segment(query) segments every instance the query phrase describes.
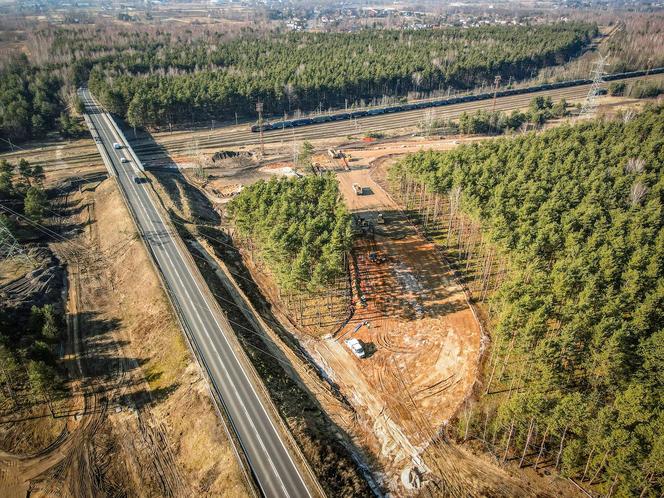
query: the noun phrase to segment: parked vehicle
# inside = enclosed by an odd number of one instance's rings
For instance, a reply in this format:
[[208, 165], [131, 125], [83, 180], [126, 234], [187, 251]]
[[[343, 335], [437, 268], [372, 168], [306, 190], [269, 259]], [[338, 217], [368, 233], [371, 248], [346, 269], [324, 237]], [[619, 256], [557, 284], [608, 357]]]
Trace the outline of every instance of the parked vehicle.
[[364, 189], [359, 184], [355, 183], [352, 186], [353, 189], [356, 195], [362, 195]]
[[366, 355], [365, 351], [360, 341], [354, 338], [344, 340], [346, 344], [353, 353], [359, 358], [364, 358]]

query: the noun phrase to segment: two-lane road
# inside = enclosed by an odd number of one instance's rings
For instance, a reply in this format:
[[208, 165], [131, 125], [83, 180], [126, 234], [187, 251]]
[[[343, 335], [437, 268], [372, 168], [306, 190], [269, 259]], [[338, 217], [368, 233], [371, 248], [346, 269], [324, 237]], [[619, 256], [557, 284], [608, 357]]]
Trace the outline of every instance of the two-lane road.
[[[139, 169], [135, 163], [129, 145], [113, 125], [111, 117], [101, 109], [87, 90], [81, 90], [80, 94], [86, 106], [86, 110], [99, 136], [102, 148], [117, 174], [118, 185], [122, 189], [137, 222], [139, 230], [146, 242], [161, 273], [169, 295], [192, 342], [231, 423], [257, 483], [264, 495], [270, 497], [311, 497], [299, 468], [295, 463], [271, 414], [258, 393], [260, 386], [255, 385], [256, 380], [246, 368], [234, 346], [233, 330], [201, 277], [191, 258], [187, 255], [166, 221]], [[119, 143], [123, 148], [115, 149], [113, 143]]]

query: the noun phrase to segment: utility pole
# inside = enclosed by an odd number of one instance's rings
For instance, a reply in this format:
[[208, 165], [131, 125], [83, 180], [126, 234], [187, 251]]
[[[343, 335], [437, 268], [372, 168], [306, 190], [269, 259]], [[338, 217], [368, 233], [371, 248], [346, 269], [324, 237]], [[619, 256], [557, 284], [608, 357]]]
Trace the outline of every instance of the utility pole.
[[494, 92], [492, 109], [492, 113], [495, 112], [497, 93], [497, 91], [502, 78], [501, 77], [500, 75], [496, 75], [494, 79]]
[[260, 143], [260, 151], [261, 157], [264, 156], [264, 151], [263, 128], [263, 120], [262, 116], [263, 110], [263, 104], [260, 100], [256, 104], [256, 111], [258, 112], [259, 120], [258, 125], [259, 129]]
[[597, 96], [599, 95], [601, 86], [604, 82], [603, 78], [605, 73], [605, 68], [608, 64], [607, 60], [609, 55], [604, 56], [600, 55], [598, 59], [593, 63], [593, 67], [591, 74], [593, 82], [580, 112], [576, 119], [584, 117], [591, 117], [595, 112], [598, 105], [597, 100]]

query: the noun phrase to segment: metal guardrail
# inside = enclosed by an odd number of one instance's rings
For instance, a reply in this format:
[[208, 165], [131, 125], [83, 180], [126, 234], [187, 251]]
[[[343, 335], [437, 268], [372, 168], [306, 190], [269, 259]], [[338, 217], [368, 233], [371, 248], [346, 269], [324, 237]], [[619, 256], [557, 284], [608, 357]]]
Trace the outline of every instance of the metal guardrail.
[[[189, 350], [196, 359], [206, 380], [207, 387], [219, 415], [225, 422], [224, 429], [230, 441], [245, 478], [248, 489], [255, 498], [261, 494], [250, 465], [244, 454], [244, 449], [222, 398], [213, 387], [209, 367], [200, 352], [194, 336], [191, 332], [177, 301], [172, 294], [156, 261], [156, 256], [147, 242], [134, 210], [119, 180], [113, 164], [107, 157], [108, 151], [103, 143], [97, 142], [98, 148], [110, 172], [116, 181], [124, 203], [140, 235], [141, 240], [150, 257], [150, 261], [157, 274], [186, 337]], [[321, 496], [325, 495], [306, 459], [297, 445], [281, 417], [258, 373], [246, 354], [235, 334], [229, 334], [228, 339], [249, 374], [263, 395], [262, 400], [266, 407], [277, 420], [292, 448], [302, 461], [313, 484]], [[180, 249], [189, 266], [197, 267], [190, 253], [168, 215], [163, 217], [172, 240]], [[104, 110], [105, 118], [126, 145], [124, 150], [129, 153], [140, 171], [145, 172], [145, 168], [134, 152], [128, 141], [110, 114]], [[218, 315], [223, 321], [227, 320], [202, 275], [197, 271], [193, 276], [202, 284], [201, 288], [208, 294]], [[86, 114], [86, 123], [97, 133], [93, 123]], [[229, 431], [229, 426], [234, 429]]]
[[[183, 313], [169, 289], [162, 271], [156, 262], [156, 256], [147, 240], [132, 206], [119, 180], [114, 167], [108, 157], [108, 152], [103, 143], [98, 142], [97, 146], [104, 162], [107, 166], [111, 175], [115, 181], [123, 201], [140, 237], [141, 243], [150, 257], [148, 258], [168, 298], [172, 308], [184, 333], [189, 351], [197, 360], [202, 375], [205, 379], [210, 397], [215, 400], [213, 404], [218, 415], [226, 423], [222, 424], [238, 461], [248, 490], [254, 498], [260, 497], [260, 492], [248, 461], [244, 456], [244, 451], [238, 438], [228, 427], [233, 425], [222, 400], [212, 387], [213, 385], [208, 367], [204, 359], [199, 353], [193, 336], [184, 317]], [[96, 134], [96, 128], [87, 115], [85, 114], [86, 122]], [[179, 235], [175, 232], [173, 228], [169, 227], [174, 240], [179, 239]], [[110, 115], [109, 120], [117, 127]], [[125, 136], [121, 135], [124, 141], [128, 144]]]

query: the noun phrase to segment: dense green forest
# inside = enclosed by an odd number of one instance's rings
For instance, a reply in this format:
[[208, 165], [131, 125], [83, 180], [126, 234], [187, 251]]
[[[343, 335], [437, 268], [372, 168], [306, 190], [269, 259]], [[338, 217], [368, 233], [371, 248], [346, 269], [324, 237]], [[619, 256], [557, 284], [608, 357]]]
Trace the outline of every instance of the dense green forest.
[[368, 99], [445, 89], [466, 89], [491, 83], [499, 73], [506, 82], [530, 77], [538, 68], [558, 64], [578, 54], [597, 32], [596, 26], [584, 23], [559, 23], [547, 25], [502, 27], [494, 26], [467, 29], [455, 28], [411, 31], [367, 30], [356, 33], [246, 33], [235, 40], [226, 40], [223, 33], [208, 33], [197, 38], [182, 38], [163, 31], [147, 32], [119, 32], [104, 36], [102, 29], [50, 28], [36, 32], [34, 49], [46, 62], [32, 66], [23, 55], [0, 69], [0, 128], [13, 141], [42, 137], [47, 131], [58, 129], [67, 135], [72, 123], [65, 102], [76, 87], [89, 82], [90, 88], [108, 109], [126, 118], [131, 126], [161, 126], [198, 121], [212, 117], [221, 120], [239, 115], [253, 117], [256, 100], [263, 100], [268, 116], [355, 104]]
[[269, 181], [260, 181], [247, 187], [229, 203], [227, 214], [235, 227], [240, 238], [248, 239], [255, 249], [255, 255], [272, 270], [281, 288], [287, 290], [304, 290], [315, 291], [329, 284], [336, 278], [345, 274], [345, 255], [351, 245], [351, 230], [350, 217], [340, 197], [336, 178], [332, 174], [291, 179], [273, 179]]
[[52, 61], [67, 61], [69, 78], [77, 85], [90, 79], [90, 87], [109, 109], [128, 118], [132, 125], [164, 125], [215, 116], [218, 120], [238, 114], [252, 116], [256, 99], [264, 100], [267, 112], [279, 115], [299, 109], [307, 111], [322, 107], [339, 106], [386, 95], [404, 95], [410, 91], [425, 92], [442, 88], [463, 89], [491, 83], [497, 73], [506, 81], [528, 77], [538, 68], [559, 63], [577, 54], [596, 32], [595, 25], [577, 23], [550, 25], [409, 31], [363, 31], [359, 33], [332, 33], [246, 34], [235, 40], [225, 40], [223, 33], [211, 33], [195, 39], [185, 39], [160, 31], [154, 33], [116, 32], [111, 43], [100, 32], [61, 28], [37, 35], [48, 41]]
[[11, 138], [16, 141], [42, 137], [50, 130], [55, 128], [56, 120], [64, 109], [58, 97], [61, 84], [59, 80], [42, 71], [37, 71], [32, 68], [25, 57], [17, 58], [6, 66], [0, 74], [0, 135]]
[[505, 81], [527, 77], [540, 67], [559, 63], [578, 53], [595, 33], [596, 28], [590, 24], [567, 23], [526, 27], [485, 27], [481, 28], [409, 31], [365, 31], [358, 33], [294, 33], [263, 38], [244, 38], [215, 46], [209, 43], [175, 44], [147, 42], [108, 61], [97, 64], [90, 71], [90, 88], [111, 109], [126, 117], [133, 125], [160, 125], [191, 120], [199, 114], [231, 117], [236, 112], [241, 115], [253, 115], [256, 99], [265, 102], [266, 112], [279, 115], [299, 108], [306, 111], [389, 95], [406, 95], [409, 91], [424, 92], [445, 88], [465, 89], [492, 82], [495, 75], [500, 74]]
[[[407, 157], [391, 171], [392, 182], [413, 178], [450, 200], [450, 212], [458, 208], [467, 220], [450, 217], [443, 226], [460, 226], [447, 243], [467, 258], [466, 269], [490, 246], [494, 247], [485, 261], [508, 260], [507, 274], [487, 301], [492, 343], [490, 356], [486, 359], [480, 399], [460, 415], [461, 435], [479, 439], [499, 458], [555, 467], [606, 496], [661, 496], [664, 483], [664, 106], [649, 108], [636, 119], [601, 120], [464, 146], [447, 153], [423, 152]], [[471, 223], [478, 223], [485, 238], [473, 244]], [[484, 280], [489, 274], [490, 263], [484, 265]]]
[[66, 99], [62, 92], [63, 80], [45, 69], [36, 67], [29, 63], [26, 57], [22, 55], [5, 62], [0, 72], [0, 137], [2, 141], [0, 148], [7, 148], [11, 146], [10, 141], [14, 143], [36, 138], [42, 138], [50, 131], [57, 130], [61, 136], [67, 138], [79, 135], [82, 131], [81, 125], [72, 117], [67, 109]]

